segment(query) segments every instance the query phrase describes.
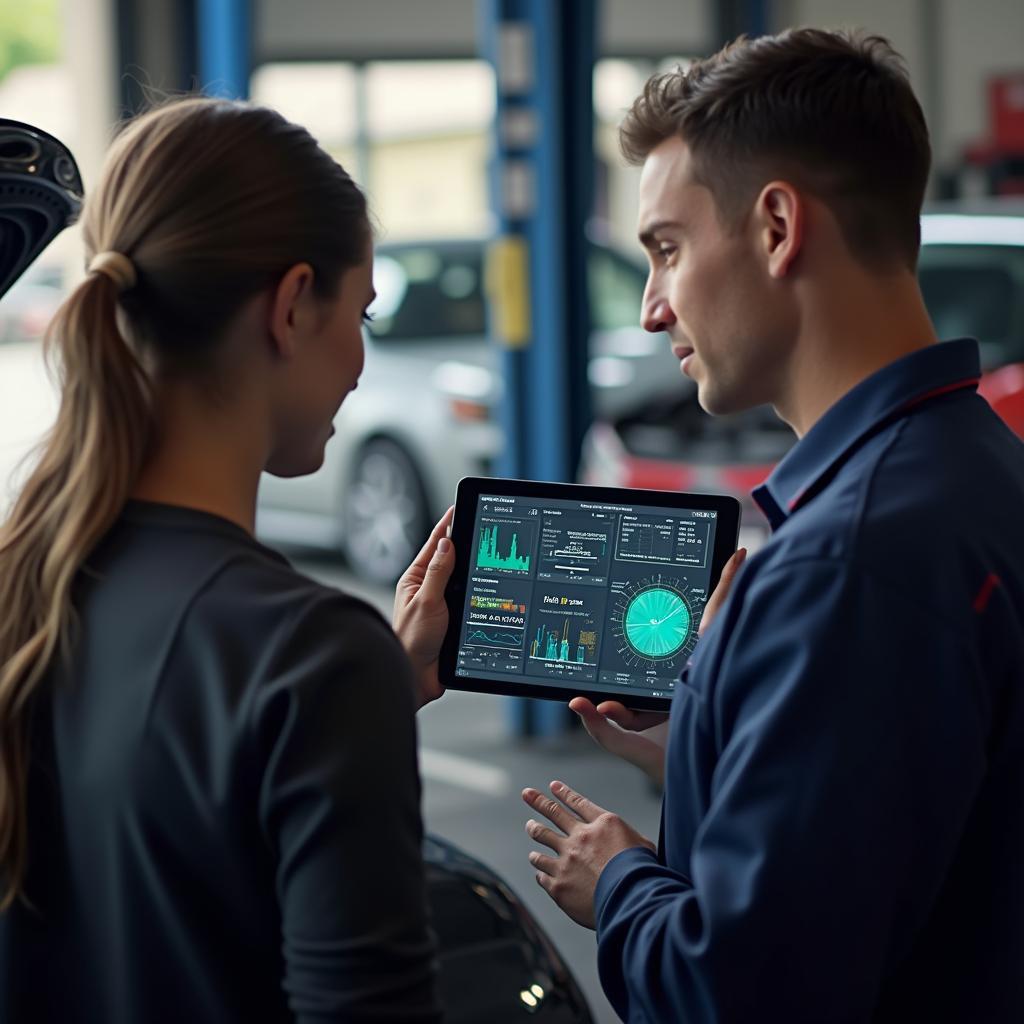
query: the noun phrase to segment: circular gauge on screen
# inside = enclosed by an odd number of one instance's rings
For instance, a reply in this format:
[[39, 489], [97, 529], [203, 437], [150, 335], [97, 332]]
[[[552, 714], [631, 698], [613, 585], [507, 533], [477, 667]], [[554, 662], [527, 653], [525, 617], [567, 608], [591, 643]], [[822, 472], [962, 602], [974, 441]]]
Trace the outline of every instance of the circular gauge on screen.
[[675, 578], [659, 575], [627, 583], [616, 595], [611, 618], [612, 632], [621, 658], [631, 668], [672, 668], [682, 659], [691, 653], [696, 642], [699, 617], [704, 601], [703, 591], [698, 595], [692, 594], [687, 584]]

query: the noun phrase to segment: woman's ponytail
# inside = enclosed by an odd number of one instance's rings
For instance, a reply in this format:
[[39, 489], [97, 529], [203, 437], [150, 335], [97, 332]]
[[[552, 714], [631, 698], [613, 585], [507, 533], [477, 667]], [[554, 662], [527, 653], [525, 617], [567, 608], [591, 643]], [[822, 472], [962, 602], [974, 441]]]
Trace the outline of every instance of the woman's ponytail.
[[141, 469], [151, 430], [150, 387], [143, 368], [118, 326], [117, 299], [127, 281], [93, 262], [90, 274], [59, 309], [46, 335], [47, 355], [61, 383], [62, 398], [57, 420], [44, 445], [37, 463], [0, 532], [0, 840], [0, 911], [7, 908], [22, 888], [27, 854], [25, 799], [28, 753], [27, 716], [31, 698], [57, 653], [71, 639], [72, 584], [87, 555], [119, 516]]
[[0, 532], [0, 912], [22, 894], [28, 858], [26, 798], [30, 706], [55, 657], [73, 643], [73, 588], [84, 561], [120, 514], [139, 477], [155, 430], [153, 390], [166, 374], [203, 374], [213, 365], [222, 333], [245, 302], [269, 288], [292, 266], [305, 261], [314, 268], [314, 288], [320, 298], [334, 296], [344, 271], [363, 262], [371, 234], [364, 197], [345, 171], [301, 128], [268, 109], [227, 101], [191, 97], [162, 106], [132, 121], [113, 143], [99, 186], [86, 199], [82, 220], [90, 274], [56, 313], [45, 340], [61, 385], [60, 412], [35, 467]]

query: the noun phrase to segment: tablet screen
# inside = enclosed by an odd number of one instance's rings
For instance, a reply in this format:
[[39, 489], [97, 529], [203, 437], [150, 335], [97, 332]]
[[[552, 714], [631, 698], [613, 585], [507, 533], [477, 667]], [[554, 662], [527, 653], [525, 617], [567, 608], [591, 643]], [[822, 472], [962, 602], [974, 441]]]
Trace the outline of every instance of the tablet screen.
[[709, 593], [719, 514], [714, 508], [670, 508], [642, 503], [643, 491], [621, 492], [641, 500], [622, 502], [483, 493], [475, 495], [474, 521], [465, 557], [468, 562], [454, 675], [458, 677], [562, 687], [569, 692], [668, 698], [696, 642], [698, 625]]

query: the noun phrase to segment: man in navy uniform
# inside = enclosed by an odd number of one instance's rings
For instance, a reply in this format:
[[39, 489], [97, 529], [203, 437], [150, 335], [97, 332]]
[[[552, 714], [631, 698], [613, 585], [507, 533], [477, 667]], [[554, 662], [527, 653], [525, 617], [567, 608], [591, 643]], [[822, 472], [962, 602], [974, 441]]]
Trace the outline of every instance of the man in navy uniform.
[[[665, 803], [659, 850], [619, 818], [556, 781], [552, 799], [531, 788], [523, 799], [553, 826], [532, 819], [526, 830], [553, 853], [531, 853], [539, 882], [571, 917], [596, 930], [602, 986], [628, 1022], [1023, 1021], [1024, 1012], [1024, 448], [978, 395], [979, 353], [974, 340], [937, 342], [916, 282], [920, 210], [931, 160], [927, 128], [899, 57], [882, 38], [806, 29], [735, 43], [704, 62], [651, 78], [621, 128], [622, 151], [641, 166], [639, 233], [651, 264], [642, 313], [645, 328], [666, 332], [706, 411], [719, 415], [770, 402], [800, 439], [755, 495], [774, 532], [768, 544], [745, 562], [676, 689], [664, 757]], [[633, 727], [646, 724], [620, 706], [573, 702], [593, 731], [629, 755], [632, 734], [611, 734], [607, 717]], [[632, 759], [652, 762], [649, 742]]]

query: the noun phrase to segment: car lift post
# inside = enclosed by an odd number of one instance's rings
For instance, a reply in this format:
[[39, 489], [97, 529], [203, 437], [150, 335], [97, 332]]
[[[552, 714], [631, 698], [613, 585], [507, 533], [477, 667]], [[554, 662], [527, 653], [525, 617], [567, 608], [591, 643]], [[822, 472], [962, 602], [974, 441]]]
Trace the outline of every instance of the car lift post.
[[252, 66], [252, 0], [196, 0], [196, 13], [200, 86], [204, 94], [237, 99], [248, 99]]
[[[590, 419], [588, 368], [589, 304], [586, 272], [586, 222], [591, 213], [594, 162], [592, 80], [596, 41], [597, 2], [590, 0], [479, 0], [481, 49], [494, 65], [497, 91], [490, 188], [497, 232], [486, 259], [490, 339], [501, 346], [503, 453], [496, 468], [501, 475], [553, 481], [574, 481], [582, 438]], [[509, 699], [509, 727], [517, 735], [551, 735], [564, 731], [573, 716], [558, 702]]]
[[718, 0], [712, 7], [712, 31], [714, 35], [712, 49], [716, 49], [734, 40], [738, 35], [745, 34], [750, 37], [756, 37], [772, 31], [771, 25], [774, 19], [773, 0]]

